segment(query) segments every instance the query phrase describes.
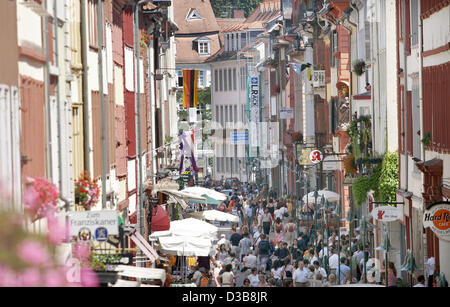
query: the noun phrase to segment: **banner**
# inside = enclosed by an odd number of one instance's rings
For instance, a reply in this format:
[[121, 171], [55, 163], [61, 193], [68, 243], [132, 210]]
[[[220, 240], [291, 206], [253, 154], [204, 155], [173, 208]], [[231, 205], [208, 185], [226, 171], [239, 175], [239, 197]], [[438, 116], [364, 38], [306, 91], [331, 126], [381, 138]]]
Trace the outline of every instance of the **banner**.
[[189, 108], [197, 108], [198, 100], [198, 70], [183, 70], [183, 107], [188, 109]]
[[249, 141], [250, 149], [250, 157], [257, 157], [257, 148], [259, 145], [259, 140], [258, 125], [260, 117], [260, 79], [257, 71], [249, 71], [248, 84], [248, 97], [249, 101], [250, 121], [250, 137]]

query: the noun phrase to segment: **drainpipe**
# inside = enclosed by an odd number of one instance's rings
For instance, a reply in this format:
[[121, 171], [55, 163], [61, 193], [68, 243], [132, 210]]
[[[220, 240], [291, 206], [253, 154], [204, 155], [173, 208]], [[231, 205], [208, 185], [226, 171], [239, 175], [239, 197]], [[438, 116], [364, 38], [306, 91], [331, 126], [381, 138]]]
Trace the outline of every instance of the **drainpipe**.
[[[45, 89], [46, 111], [47, 119], [45, 122], [45, 126], [47, 138], [46, 147], [47, 154], [46, 155], [47, 173], [47, 177], [51, 177], [53, 173], [52, 164], [52, 135], [50, 123], [51, 116], [50, 97], [50, 55], [49, 48], [50, 44], [49, 37], [49, 32], [48, 17], [46, 16], [42, 18], [42, 22], [44, 31], [43, 39], [43, 43], [45, 51], [46, 62], [44, 75]], [[45, 0], [44, 4], [44, 10], [47, 10], [47, 3]]]
[[104, 102], [104, 94], [103, 81], [104, 77], [103, 72], [103, 5], [102, 0], [97, 0], [97, 25], [98, 47], [98, 66], [99, 82], [99, 91], [101, 110], [101, 127], [102, 167], [102, 173], [101, 177], [102, 183], [102, 209], [106, 209], [106, 149], [105, 109]]
[[405, 113], [404, 111], [405, 134], [404, 148], [405, 156], [405, 192], [409, 191], [408, 190], [408, 169], [409, 165], [408, 156], [408, 124], [407, 126], [408, 120], [408, 94], [407, 96], [408, 90], [408, 78], [407, 55], [407, 43], [408, 37], [407, 39], [406, 24], [406, 0], [403, 0], [403, 22], [404, 54], [404, 105]]
[[90, 107], [88, 87], [88, 55], [87, 46], [89, 42], [86, 34], [87, 32], [87, 18], [86, 14], [87, 4], [87, 0], [81, 0], [81, 4], [80, 8], [81, 14], [81, 48], [82, 70], [82, 79], [83, 113], [83, 138], [84, 166], [84, 170], [90, 170], [90, 136], [89, 113]]
[[[57, 80], [56, 94], [57, 110], [57, 122], [59, 134], [58, 143], [58, 159], [59, 167], [58, 171], [59, 175], [59, 187], [62, 195], [64, 195], [65, 190], [63, 186], [63, 177], [62, 148], [62, 144], [63, 140], [62, 139], [63, 131], [61, 114], [63, 107], [62, 109], [60, 98], [61, 89], [60, 78], [60, 73], [56, 76]], [[59, 54], [58, 50], [59, 46], [58, 31], [58, 22], [57, 11], [58, 1], [55, 1], [53, 11], [54, 18], [53, 19], [53, 24], [55, 39], [55, 63], [59, 70], [61, 68], [59, 64]]]

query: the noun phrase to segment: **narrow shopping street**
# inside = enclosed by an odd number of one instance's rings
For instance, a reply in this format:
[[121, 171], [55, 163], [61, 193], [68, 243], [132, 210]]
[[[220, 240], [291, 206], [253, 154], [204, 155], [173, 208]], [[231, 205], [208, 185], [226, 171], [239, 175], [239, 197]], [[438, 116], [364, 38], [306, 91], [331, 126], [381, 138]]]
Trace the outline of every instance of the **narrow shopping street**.
[[0, 287], [105, 287], [172, 288], [174, 295], [167, 296], [174, 304], [200, 302], [278, 303], [273, 288], [448, 287], [450, 264], [450, 0], [0, 0]]

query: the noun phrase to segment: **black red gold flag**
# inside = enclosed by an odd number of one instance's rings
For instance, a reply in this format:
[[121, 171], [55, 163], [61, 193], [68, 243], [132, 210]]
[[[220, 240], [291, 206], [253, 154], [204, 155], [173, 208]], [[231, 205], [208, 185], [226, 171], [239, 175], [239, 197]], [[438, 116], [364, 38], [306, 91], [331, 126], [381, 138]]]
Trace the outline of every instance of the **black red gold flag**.
[[183, 107], [186, 108], [197, 108], [198, 102], [198, 70], [183, 70]]

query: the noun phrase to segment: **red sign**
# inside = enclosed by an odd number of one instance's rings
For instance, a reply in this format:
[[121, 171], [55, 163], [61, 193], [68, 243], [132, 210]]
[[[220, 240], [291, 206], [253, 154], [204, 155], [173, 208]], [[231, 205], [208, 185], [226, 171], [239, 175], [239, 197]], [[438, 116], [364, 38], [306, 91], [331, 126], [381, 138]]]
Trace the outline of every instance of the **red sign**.
[[320, 150], [315, 150], [310, 153], [310, 161], [315, 164], [317, 164], [323, 161], [323, 156]]

